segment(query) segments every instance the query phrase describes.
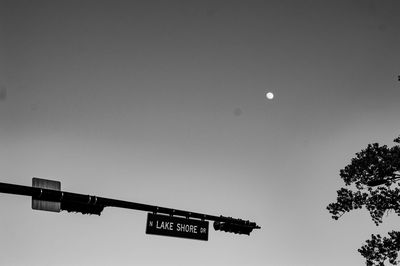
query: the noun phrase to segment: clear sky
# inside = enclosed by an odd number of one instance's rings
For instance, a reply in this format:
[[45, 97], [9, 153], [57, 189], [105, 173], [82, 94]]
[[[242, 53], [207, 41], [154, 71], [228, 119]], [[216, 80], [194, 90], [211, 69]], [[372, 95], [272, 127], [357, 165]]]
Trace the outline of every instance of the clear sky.
[[[381, 227], [376, 227], [365, 210], [351, 213], [334, 222], [325, 207], [336, 198], [336, 190], [342, 186], [338, 171], [349, 163], [354, 154], [371, 142], [392, 145], [392, 140], [400, 134], [400, 82], [396, 79], [400, 72], [400, 0], [318, 1], [42, 1], [0, 0], [0, 181], [30, 186], [33, 176], [61, 181], [63, 190], [133, 201], [216, 215], [232, 216], [257, 222], [262, 228], [245, 237], [211, 230], [208, 242], [150, 235], [145, 235], [146, 213], [107, 207], [101, 216], [33, 211], [29, 197], [0, 194], [0, 265], [34, 265], [269, 265], [274, 266], [365, 265], [357, 250], [371, 234], [399, 228], [400, 218], [389, 216]], [[271, 90], [276, 97], [269, 101], [264, 95]]]

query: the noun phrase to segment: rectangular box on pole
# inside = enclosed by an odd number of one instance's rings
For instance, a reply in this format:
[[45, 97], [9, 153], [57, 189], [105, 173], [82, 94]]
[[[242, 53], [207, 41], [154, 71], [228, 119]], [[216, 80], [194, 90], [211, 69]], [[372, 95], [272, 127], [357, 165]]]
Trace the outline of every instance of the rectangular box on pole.
[[[41, 210], [55, 212], [60, 212], [61, 208], [61, 203], [59, 202], [52, 201], [40, 200], [40, 198], [41, 197], [37, 198], [32, 197], [32, 209], [37, 210]], [[32, 187], [61, 191], [61, 182], [57, 181], [43, 179], [34, 177], [33, 179], [32, 177]]]

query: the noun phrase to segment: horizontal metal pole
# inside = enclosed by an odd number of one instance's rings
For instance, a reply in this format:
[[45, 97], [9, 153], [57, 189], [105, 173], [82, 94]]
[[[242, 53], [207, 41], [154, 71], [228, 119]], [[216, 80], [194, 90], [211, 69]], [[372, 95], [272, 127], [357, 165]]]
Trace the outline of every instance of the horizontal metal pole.
[[76, 203], [90, 205], [98, 205], [106, 207], [114, 207], [130, 209], [155, 213], [165, 214], [175, 216], [180, 216], [190, 218], [196, 218], [202, 220], [225, 222], [232, 222], [243, 225], [247, 225], [257, 229], [261, 228], [256, 223], [239, 219], [235, 219], [230, 217], [218, 216], [180, 210], [152, 205], [113, 199], [82, 194], [74, 193], [70, 192], [47, 189], [36, 187], [25, 186], [0, 182], [0, 193], [4, 193], [28, 196], [31, 196], [36, 199], [59, 202]]
[[40, 188], [33, 187], [27, 186], [17, 185], [13, 184], [5, 183], [0, 182], [0, 193], [4, 193], [20, 195], [29, 196], [38, 196], [40, 193]]

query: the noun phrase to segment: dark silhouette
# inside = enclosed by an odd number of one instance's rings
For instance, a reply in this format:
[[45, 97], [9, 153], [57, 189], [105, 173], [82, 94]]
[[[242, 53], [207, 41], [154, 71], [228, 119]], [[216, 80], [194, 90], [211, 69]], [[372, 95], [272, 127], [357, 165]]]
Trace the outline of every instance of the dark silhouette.
[[[369, 144], [366, 149], [361, 150], [351, 161], [345, 168], [340, 170], [340, 176], [344, 181], [346, 186], [337, 191], [337, 202], [331, 203], [327, 206], [328, 211], [332, 214], [332, 218], [336, 220], [340, 218], [343, 214], [352, 210], [364, 207], [369, 211], [372, 219], [377, 226], [382, 223], [382, 219], [385, 213], [394, 212], [400, 216], [400, 175], [400, 136], [393, 141], [397, 144], [390, 148], [385, 145], [381, 146], [377, 143]], [[388, 232], [388, 237], [382, 237], [379, 235], [372, 235], [370, 240], [367, 240], [365, 245], [358, 250], [366, 259], [366, 266], [383, 266], [387, 259], [391, 264], [396, 265], [400, 262], [397, 258], [400, 250], [400, 232], [394, 231]]]

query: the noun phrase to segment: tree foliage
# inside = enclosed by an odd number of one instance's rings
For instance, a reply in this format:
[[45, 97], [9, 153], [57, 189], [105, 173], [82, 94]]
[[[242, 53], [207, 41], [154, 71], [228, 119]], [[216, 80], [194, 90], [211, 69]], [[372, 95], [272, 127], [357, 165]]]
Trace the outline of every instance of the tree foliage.
[[[327, 206], [328, 211], [332, 214], [332, 218], [336, 220], [347, 212], [365, 207], [369, 212], [374, 223], [378, 225], [382, 223], [382, 219], [385, 213], [394, 212], [400, 216], [400, 156], [400, 136], [393, 141], [397, 144], [390, 148], [385, 145], [381, 146], [377, 143], [370, 144], [353, 158], [350, 164], [340, 171], [340, 176], [343, 180], [346, 186], [337, 191], [337, 201]], [[366, 266], [383, 266], [385, 261], [389, 261], [392, 265], [398, 265], [399, 261], [397, 259], [400, 248], [400, 232], [393, 231], [388, 234], [390, 236], [382, 238], [380, 235], [372, 235], [371, 239], [366, 241], [366, 244], [358, 250], [366, 259]]]

